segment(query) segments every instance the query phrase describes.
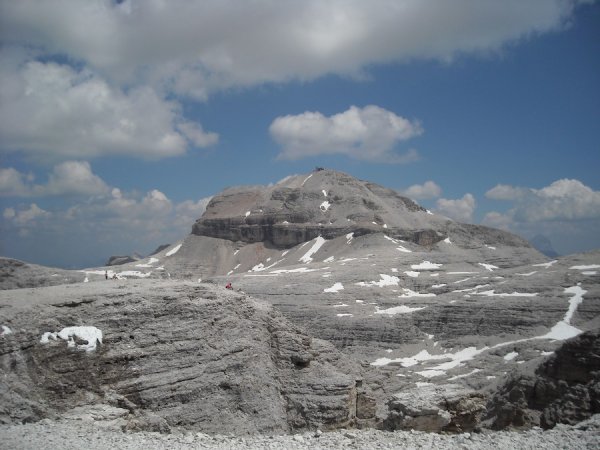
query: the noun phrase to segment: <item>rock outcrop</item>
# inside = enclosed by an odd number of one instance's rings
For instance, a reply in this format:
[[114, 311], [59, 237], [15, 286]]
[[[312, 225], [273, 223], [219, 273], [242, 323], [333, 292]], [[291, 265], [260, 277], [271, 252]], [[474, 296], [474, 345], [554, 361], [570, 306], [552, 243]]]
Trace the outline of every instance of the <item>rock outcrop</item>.
[[36, 287], [41, 286], [51, 286], [82, 282], [86, 279], [84, 274], [76, 271], [53, 268], [28, 263], [15, 259], [0, 257], [0, 290]]
[[106, 266], [112, 266], [121, 265], [138, 261], [140, 258], [136, 256], [133, 256], [126, 255], [122, 256], [111, 256], [106, 263]]
[[485, 396], [480, 393], [467, 389], [457, 384], [434, 385], [429, 383], [424, 383], [413, 389], [402, 391], [393, 395], [388, 402], [389, 413], [383, 424], [385, 429], [392, 430], [409, 430], [413, 429], [434, 432], [450, 431], [455, 432], [467, 432], [479, 427], [480, 419], [485, 410]]
[[289, 248], [320, 236], [330, 239], [353, 232], [358, 235], [379, 231], [384, 227], [390, 234], [426, 245], [431, 245], [447, 237], [427, 227], [432, 223], [425, 209], [394, 191], [375, 184], [358, 180], [346, 174], [328, 170], [320, 170], [305, 176], [288, 177], [274, 186], [264, 187], [231, 188], [212, 198], [203, 216], [193, 225], [192, 234], [248, 243], [265, 242], [278, 248]]
[[600, 331], [590, 331], [565, 342], [554, 354], [550, 356], [531, 373], [514, 372], [491, 399], [488, 406], [488, 420], [494, 429], [503, 429], [509, 427], [521, 427], [540, 426], [544, 428], [551, 428], [560, 423], [567, 424], [574, 424], [589, 418], [595, 414], [600, 413]]
[[359, 366], [345, 358], [328, 343], [311, 338], [266, 305], [240, 294], [211, 286], [146, 280], [130, 291], [121, 281], [109, 281], [42, 289], [4, 291], [0, 301], [4, 326], [12, 332], [0, 335], [0, 423], [27, 422], [73, 414], [73, 409], [118, 408], [129, 411], [125, 426], [129, 429], [165, 430], [173, 426], [218, 433], [280, 433], [298, 429], [347, 427], [354, 424], [357, 411], [357, 379], [361, 379]]

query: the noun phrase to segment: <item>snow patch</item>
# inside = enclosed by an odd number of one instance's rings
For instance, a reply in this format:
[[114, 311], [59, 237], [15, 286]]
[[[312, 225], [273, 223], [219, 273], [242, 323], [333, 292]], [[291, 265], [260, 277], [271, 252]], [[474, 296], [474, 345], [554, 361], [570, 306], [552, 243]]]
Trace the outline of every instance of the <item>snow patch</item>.
[[399, 244], [400, 241], [397, 240], [390, 237], [386, 235], [383, 235], [384, 238], [394, 243], [395, 244]]
[[333, 257], [335, 256], [331, 256], [322, 261], [326, 263], [333, 262], [335, 258]]
[[[103, 334], [101, 330], [92, 326], [76, 326], [72, 327], [63, 328], [59, 333], [45, 332], [40, 339], [40, 344], [47, 344], [50, 339], [56, 340], [58, 337], [66, 341], [69, 348], [75, 347], [89, 352], [95, 350], [98, 342], [102, 343]], [[87, 341], [87, 344], [76, 345], [75, 338], [76, 338]]]
[[405, 314], [424, 309], [426, 307], [419, 307], [413, 308], [403, 305], [386, 309], [379, 309], [378, 307], [374, 314], [383, 314], [388, 315]]
[[1, 328], [0, 336], [5, 336], [13, 333], [11, 329], [8, 326], [2, 325]]
[[325, 190], [322, 190], [323, 195], [324, 195], [326, 198], [328, 194], [327, 193]]
[[380, 281], [362, 282], [356, 283], [356, 285], [369, 287], [372, 286], [384, 287], [385, 286], [398, 286], [400, 279], [395, 276], [391, 276], [384, 274], [380, 274]]
[[301, 185], [301, 186], [305, 186], [304, 185], [308, 180], [309, 179], [314, 175], [312, 174], [309, 175], [309, 176], [304, 179]]
[[510, 297], [514, 296], [519, 297], [534, 297], [538, 295], [538, 293], [522, 293], [518, 292], [506, 293], [495, 293], [495, 290], [487, 290], [489, 291], [476, 292], [472, 293], [475, 295], [479, 295], [491, 297]]
[[504, 355], [503, 359], [506, 361], [510, 361], [514, 359], [518, 356], [518, 352], [512, 351], [514, 352], [507, 353], [509, 354]]
[[459, 375], [454, 376], [450, 378], [448, 378], [448, 381], [453, 381], [462, 378], [464, 378], [479, 372], [482, 370], [476, 368], [471, 371], [467, 373]]
[[483, 267], [487, 270], [491, 272], [495, 269], [496, 269], [500, 268], [496, 266], [491, 264], [481, 263], [479, 263], [477, 264]]
[[456, 281], [452, 284], [458, 284], [469, 280], [473, 277], [469, 277], [459, 280]]
[[573, 266], [569, 267], [569, 269], [580, 270], [586, 270], [599, 269], [600, 267], [600, 265], [596, 264], [591, 264], [593, 265], [581, 265]]
[[485, 247], [492, 250], [496, 250], [497, 248], [493, 246], [487, 245], [485, 245]]
[[539, 337], [543, 339], [560, 340], [560, 341], [569, 339], [578, 335], [582, 333], [582, 331], [563, 321], [560, 321], [545, 335]]
[[557, 260], [553, 260], [551, 261], [546, 263], [534, 264], [532, 265], [535, 267], [541, 267], [548, 268], [550, 267], [557, 262], [559, 261]]
[[177, 253], [180, 249], [182, 245], [183, 244], [179, 244], [172, 249], [168, 251], [165, 255], [166, 256], [171, 256]]
[[146, 278], [150, 276], [151, 272], [146, 273], [138, 271], [122, 271], [117, 274], [117, 278], [121, 279], [121, 277], [129, 277]]
[[452, 243], [449, 237], [447, 237], [443, 242], [448, 244], [452, 244]]
[[416, 278], [418, 277], [420, 273], [415, 271], [404, 271], [405, 274], [410, 277]]
[[332, 287], [324, 289], [324, 292], [329, 293], [335, 293], [339, 291], [344, 289], [343, 284], [339, 282], [336, 282]]
[[443, 265], [436, 263], [432, 263], [429, 261], [424, 260], [423, 262], [419, 264], [411, 265], [411, 268], [417, 270], [429, 270], [438, 269]]
[[282, 269], [274, 270], [269, 273], [273, 274], [292, 273], [307, 273], [316, 271], [329, 269], [329, 267], [327, 267], [320, 269], [319, 268], [311, 269], [304, 267], [299, 267], [301, 268], [291, 269]]
[[446, 371], [441, 370], [429, 369], [427, 370], [414, 372], [424, 377], [429, 378], [438, 377], [446, 374]]
[[149, 261], [146, 263], [144, 263], [136, 264], [135, 267], [139, 267], [146, 268], [152, 267], [153, 264], [160, 261], [158, 260], [160, 259], [153, 257], [151, 257]]
[[320, 236], [318, 236], [318, 237], [314, 239], [314, 243], [313, 245], [306, 254], [299, 259], [299, 261], [306, 263], [308, 263], [312, 262], [312, 257], [321, 247], [326, 241], [325, 239]]
[[325, 201], [320, 204], [320, 208], [322, 211], [326, 211], [330, 208], [331, 204], [327, 201]]
[[515, 275], [522, 276], [528, 277], [533, 275], [537, 273], [537, 271], [531, 271], [533, 272], [523, 273], [518, 273]]
[[347, 313], [340, 313], [335, 315], [338, 317], [342, 317], [353, 316], [353, 314]]
[[564, 321], [569, 324], [577, 308], [583, 301], [583, 295], [588, 292], [579, 286], [572, 286], [574, 287], [565, 288], [564, 292], [574, 294], [569, 301], [569, 308], [564, 317]]
[[400, 295], [399, 298], [423, 297], [434, 297], [437, 295], [434, 293], [419, 293], [407, 288], [403, 288], [404, 294]]

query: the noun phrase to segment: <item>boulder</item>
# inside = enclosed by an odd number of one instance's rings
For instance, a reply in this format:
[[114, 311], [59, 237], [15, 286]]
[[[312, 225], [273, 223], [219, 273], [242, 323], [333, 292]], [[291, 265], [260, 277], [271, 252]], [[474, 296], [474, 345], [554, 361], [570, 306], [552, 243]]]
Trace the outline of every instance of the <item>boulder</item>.
[[485, 409], [485, 401], [483, 395], [456, 384], [435, 385], [431, 384], [424, 384], [412, 389], [394, 394], [388, 403], [389, 415], [384, 421], [384, 428], [388, 430], [408, 430], [412, 429], [432, 432], [451, 431], [460, 432], [473, 430], [478, 426], [480, 417]]

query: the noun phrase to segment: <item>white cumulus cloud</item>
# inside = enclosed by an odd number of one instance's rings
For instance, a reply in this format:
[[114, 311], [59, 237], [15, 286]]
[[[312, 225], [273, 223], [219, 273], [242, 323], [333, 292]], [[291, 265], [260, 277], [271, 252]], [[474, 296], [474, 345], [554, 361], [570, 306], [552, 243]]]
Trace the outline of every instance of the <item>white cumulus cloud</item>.
[[3, 0], [0, 4], [0, 37], [4, 42], [19, 43], [51, 55], [66, 54], [115, 80], [129, 85], [141, 78], [182, 94], [203, 98], [209, 92], [217, 89], [293, 79], [312, 79], [330, 73], [357, 75], [368, 65], [421, 58], [448, 61], [463, 53], [489, 53], [521, 39], [566, 27], [578, 0], [478, 0], [474, 8], [472, 1], [422, 0], [381, 0], [370, 2], [359, 0], [308, 0], [296, 2], [273, 0], [253, 2], [134, 0], [115, 2], [104, 0], [56, 0], [51, 2]]
[[37, 160], [48, 161], [73, 158], [89, 158], [108, 155], [121, 155], [157, 159], [184, 154], [191, 145], [205, 147], [217, 143], [218, 137], [215, 133], [206, 133], [200, 125], [189, 122], [181, 114], [179, 104], [162, 99], [152, 88], [145, 86], [137, 87], [126, 91], [108, 84], [104, 79], [87, 69], [77, 70], [69, 66], [50, 62], [30, 61], [10, 72], [7, 68], [1, 70], [4, 86], [0, 93], [0, 148], [6, 152], [21, 151]]
[[496, 186], [485, 194], [490, 198], [513, 201], [515, 205], [506, 213], [513, 221], [522, 222], [528, 222], [562, 220], [578, 220], [600, 218], [600, 191], [596, 191], [575, 179], [560, 179], [540, 189], [517, 187], [502, 185]]
[[[100, 265], [111, 255], [138, 252], [147, 253], [161, 244], [174, 242], [188, 235], [194, 222], [202, 215], [210, 198], [175, 202], [159, 190], [154, 189], [142, 194], [123, 191], [115, 187], [104, 194], [90, 197], [65, 207], [43, 209], [35, 203], [6, 208], [2, 211], [0, 245], [4, 249], [9, 247], [11, 256], [28, 260], [28, 252], [37, 247], [42, 248], [50, 260], [68, 265], [76, 264], [83, 265], [89, 264]], [[31, 257], [40, 258], [40, 252], [32, 252]]]
[[32, 180], [31, 175], [29, 177], [13, 168], [0, 168], [0, 196], [27, 196], [31, 190], [28, 186], [28, 181]]
[[522, 197], [527, 194], [527, 189], [525, 189], [508, 185], [498, 184], [493, 188], [487, 191], [485, 195], [488, 198], [496, 200], [516, 200]]
[[109, 189], [108, 185], [99, 177], [92, 172], [91, 165], [85, 161], [66, 161], [55, 166], [48, 176], [47, 184], [33, 184], [33, 175], [21, 173], [14, 168], [0, 169], [0, 195], [4, 196], [27, 197], [37, 197], [71, 195], [82, 195], [86, 196], [106, 193]]
[[517, 187], [506, 185], [496, 186], [485, 194], [490, 198], [510, 202], [510, 208], [503, 212], [493, 211], [486, 214], [482, 222], [487, 225], [512, 231], [527, 237], [542, 234], [550, 238], [559, 252], [580, 251], [600, 247], [600, 236], [597, 232], [600, 228], [600, 191], [596, 191], [575, 179], [561, 179], [539, 189], [526, 187]]
[[398, 154], [393, 151], [396, 144], [422, 134], [422, 129], [419, 123], [410, 121], [378, 106], [370, 105], [363, 108], [351, 106], [348, 110], [328, 117], [318, 112], [307, 112], [297, 115], [289, 115], [276, 118], [272, 123], [269, 130], [272, 137], [282, 147], [281, 158], [294, 160], [306, 157], [328, 154], [342, 154], [356, 159], [396, 163], [412, 162], [418, 158], [416, 151], [412, 150], [404, 154]]
[[16, 208], [6, 208], [3, 212], [3, 218], [18, 226], [25, 226], [30, 225], [36, 220], [50, 217], [51, 215], [49, 212], [44, 210], [34, 203], [33, 203], [28, 206], [15, 209]]
[[415, 184], [400, 192], [409, 198], [418, 200], [421, 199], [427, 199], [436, 198], [440, 196], [442, 192], [442, 188], [433, 181], [429, 180], [422, 184]]
[[[35, 161], [81, 159], [111, 155], [156, 159], [184, 154], [191, 146], [204, 147], [217, 143], [219, 136], [187, 118], [182, 103], [184, 99], [205, 100], [214, 92], [296, 80], [307, 81], [333, 74], [360, 79], [368, 79], [368, 68], [380, 64], [425, 60], [451, 61], [464, 53], [488, 55], [529, 37], [567, 28], [579, 0], [478, 0], [475, 8], [472, 1], [422, 0], [315, 0], [295, 1], [263, 0], [256, 2], [166, 0], [90, 0], [18, 1], [0, 0], [0, 151], [23, 152]], [[354, 143], [348, 155], [367, 159], [393, 156], [391, 163], [417, 159], [414, 149], [402, 156], [389, 153], [389, 146], [399, 140], [395, 126], [385, 126], [380, 135], [349, 137], [349, 130], [335, 129], [344, 135], [331, 138], [329, 144]], [[287, 123], [282, 119], [272, 131], [287, 144], [281, 157], [301, 158], [297, 139], [304, 139], [290, 129], [280, 130]], [[325, 118], [314, 112], [295, 118], [313, 126]], [[418, 124], [405, 123], [399, 127], [414, 132]], [[328, 145], [327, 152], [340, 153], [340, 146]], [[324, 148], [313, 149], [304, 150], [323, 154]]]
[[441, 198], [436, 201], [436, 210], [440, 213], [444, 215], [460, 222], [472, 222], [474, 213], [476, 206], [476, 202], [474, 196], [468, 193], [459, 199], [449, 199]]

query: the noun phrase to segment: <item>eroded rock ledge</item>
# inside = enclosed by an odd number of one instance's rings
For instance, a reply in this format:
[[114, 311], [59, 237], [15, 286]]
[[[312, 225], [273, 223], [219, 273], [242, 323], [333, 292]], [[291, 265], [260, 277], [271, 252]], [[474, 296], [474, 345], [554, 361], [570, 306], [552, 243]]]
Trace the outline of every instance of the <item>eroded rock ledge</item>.
[[[120, 408], [124, 428], [161, 431], [177, 426], [213, 433], [284, 433], [299, 429], [330, 429], [354, 425], [357, 414], [357, 399], [366, 393], [356, 384], [360, 369], [341, 355], [329, 343], [311, 338], [266, 305], [240, 294], [205, 285], [146, 281], [134, 290], [121, 291], [116, 283], [87, 283], [82, 285], [34, 290], [26, 294], [41, 297], [34, 308], [19, 309], [18, 314], [11, 315], [12, 306], [3, 305], [12, 333], [0, 337], [0, 364], [3, 387], [0, 393], [0, 423], [29, 422], [71, 414], [73, 409]], [[90, 350], [85, 333], [71, 336], [71, 344], [60, 338], [60, 329], [89, 326], [101, 331], [103, 337]], [[96, 298], [90, 302], [73, 302], [87, 295]], [[55, 339], [41, 339], [49, 331]], [[14, 297], [21, 291], [12, 291]]]

